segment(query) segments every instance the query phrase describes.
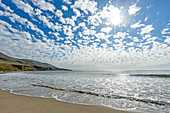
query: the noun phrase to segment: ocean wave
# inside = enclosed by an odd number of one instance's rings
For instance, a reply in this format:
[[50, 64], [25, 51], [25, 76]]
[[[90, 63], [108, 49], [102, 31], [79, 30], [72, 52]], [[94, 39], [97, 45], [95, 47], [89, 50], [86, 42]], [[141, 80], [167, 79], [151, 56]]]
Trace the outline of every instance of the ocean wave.
[[92, 92], [77, 90], [69, 89], [65, 89], [53, 87], [44, 85], [32, 84], [30, 85], [34, 86], [39, 87], [49, 88], [53, 90], [63, 91], [72, 92], [73, 92], [81, 94], [86, 94], [90, 95], [103, 97], [106, 98], [122, 99], [124, 99], [132, 101], [136, 101], [146, 103], [154, 104], [162, 106], [169, 106], [170, 108], [170, 103], [162, 101], [158, 101], [147, 99], [140, 99], [132, 97], [123, 96], [119, 95], [115, 95], [101, 94], [96, 93]]

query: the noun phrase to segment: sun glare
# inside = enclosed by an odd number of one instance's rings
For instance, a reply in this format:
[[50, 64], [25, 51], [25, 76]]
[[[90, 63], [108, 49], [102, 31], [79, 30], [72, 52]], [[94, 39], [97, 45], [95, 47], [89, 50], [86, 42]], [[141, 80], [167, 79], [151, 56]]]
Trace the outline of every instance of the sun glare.
[[110, 20], [113, 25], [117, 25], [121, 24], [120, 14], [118, 14], [113, 16], [112, 15], [112, 19], [111, 17]]
[[110, 19], [109, 20], [113, 25], [117, 25], [121, 24], [121, 18], [120, 11], [121, 13], [120, 9], [116, 8], [113, 8], [115, 9], [111, 11]]
[[107, 19], [108, 23], [113, 25], [117, 25], [121, 24], [122, 20], [121, 22], [121, 16], [120, 12], [121, 14], [121, 9], [118, 8], [113, 5], [111, 5], [105, 8], [104, 9], [103, 16], [104, 14]]
[[106, 25], [118, 25], [122, 23], [121, 18], [121, 9], [118, 8], [113, 5], [109, 5], [109, 6], [104, 7], [100, 14], [103, 19], [107, 19]]

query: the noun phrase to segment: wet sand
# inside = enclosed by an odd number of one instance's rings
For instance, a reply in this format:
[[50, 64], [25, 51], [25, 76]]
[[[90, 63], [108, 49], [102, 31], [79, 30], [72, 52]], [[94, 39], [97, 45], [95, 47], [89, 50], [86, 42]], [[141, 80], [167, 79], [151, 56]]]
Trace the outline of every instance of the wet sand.
[[47, 98], [33, 97], [17, 95], [9, 93], [9, 91], [4, 91], [0, 90], [0, 112], [3, 113], [136, 113], [138, 112], [123, 111], [114, 109], [101, 106], [86, 105], [72, 104], [58, 101], [52, 98]]

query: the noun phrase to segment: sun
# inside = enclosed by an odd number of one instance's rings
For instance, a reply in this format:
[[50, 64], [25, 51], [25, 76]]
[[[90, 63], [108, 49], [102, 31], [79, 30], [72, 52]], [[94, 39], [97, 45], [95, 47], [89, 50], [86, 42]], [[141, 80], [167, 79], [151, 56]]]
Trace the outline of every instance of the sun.
[[121, 15], [120, 14], [121, 10], [117, 8], [113, 8], [115, 9], [111, 10], [110, 14], [111, 14], [109, 18], [109, 21], [112, 23], [110, 24], [117, 25], [118, 25], [122, 23], [121, 19]]
[[111, 16], [110, 20], [113, 25], [117, 25], [121, 24], [122, 20], [121, 22], [121, 18], [120, 14], [116, 14], [118, 13], [114, 14], [112, 15], [114, 16]]
[[115, 25], [120, 25], [122, 23], [121, 16], [121, 9], [118, 8], [113, 5], [109, 5], [109, 6], [104, 8], [103, 13], [103, 15], [106, 19], [107, 17], [107, 22], [110, 26], [110, 24]]
[[100, 17], [104, 20], [106, 25], [116, 25], [114, 26], [119, 25], [122, 23], [122, 17], [123, 17], [121, 13], [122, 11], [122, 6], [121, 8], [115, 7], [115, 6], [110, 4], [110, 5], [107, 6], [103, 8], [103, 10], [99, 13]]

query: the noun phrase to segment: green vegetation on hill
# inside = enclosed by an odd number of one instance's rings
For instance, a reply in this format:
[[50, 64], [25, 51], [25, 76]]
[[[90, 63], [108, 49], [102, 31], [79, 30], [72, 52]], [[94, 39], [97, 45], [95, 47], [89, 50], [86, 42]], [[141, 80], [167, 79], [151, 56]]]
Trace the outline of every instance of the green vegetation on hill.
[[4, 72], [19, 71], [50, 71], [54, 70], [52, 71], [59, 70], [65, 70], [70, 71], [67, 69], [58, 68], [52, 65], [46, 63], [42, 63], [37, 61], [25, 59], [18, 59], [10, 57], [0, 52], [0, 72]]
[[21, 70], [16, 67], [12, 66], [12, 64], [4, 64], [0, 63], [0, 71], [19, 71]]

